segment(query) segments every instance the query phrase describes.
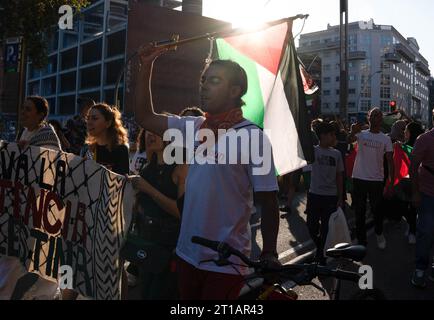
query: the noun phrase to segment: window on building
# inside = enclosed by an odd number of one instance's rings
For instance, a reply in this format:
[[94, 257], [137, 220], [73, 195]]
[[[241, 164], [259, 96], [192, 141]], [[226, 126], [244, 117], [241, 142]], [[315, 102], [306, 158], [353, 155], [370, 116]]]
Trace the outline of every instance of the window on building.
[[338, 89], [336, 89], [336, 95], [339, 95], [340, 94], [340, 90]]
[[339, 110], [340, 106], [341, 105], [337, 102], [336, 104], [335, 102], [335, 109], [338, 110]]
[[54, 76], [52, 77], [43, 79], [42, 82], [42, 94], [43, 96], [47, 96], [56, 94], [56, 76]]
[[102, 38], [99, 38], [95, 40], [87, 43], [81, 46], [81, 57], [82, 59], [81, 64], [83, 65], [99, 61], [101, 60], [102, 48]]
[[104, 3], [95, 7], [84, 12], [82, 20], [83, 26], [82, 40], [84, 40], [102, 35], [103, 31], [104, 19]]
[[380, 107], [381, 111], [385, 112], [389, 112], [390, 110], [390, 104], [389, 106], [390, 101], [388, 100], [381, 100], [380, 105]]
[[348, 108], [351, 109], [355, 109], [356, 105], [356, 103], [354, 102], [348, 102]]
[[329, 64], [324, 64], [323, 67], [323, 71], [330, 71], [331, 69], [331, 65]]
[[391, 95], [391, 91], [390, 87], [381, 87], [380, 90], [380, 98], [385, 99], [390, 99]]
[[336, 78], [336, 82], [339, 82], [340, 81], [340, 77], [338, 75]]
[[60, 115], [70, 115], [75, 114], [75, 109], [76, 103], [75, 94], [73, 95], [61, 96], [57, 99], [59, 99], [58, 109], [57, 110]]
[[100, 86], [101, 82], [101, 67], [102, 66], [99, 65], [95, 66], [83, 69], [80, 70], [80, 89], [84, 89], [96, 87]]
[[79, 27], [79, 23], [78, 21], [74, 21], [73, 25], [73, 29], [69, 30], [70, 29], [63, 30], [61, 31], [63, 35], [62, 38], [63, 38], [62, 43], [62, 48], [67, 48], [76, 45], [78, 41]]
[[48, 62], [46, 66], [42, 71], [42, 76], [52, 74], [57, 72], [57, 59], [58, 57], [56, 53], [48, 58]]
[[381, 68], [382, 70], [386, 70], [390, 69], [390, 63], [385, 62], [381, 62]]
[[371, 87], [369, 86], [365, 86], [361, 88], [361, 92], [360, 97], [363, 98], [371, 98]]
[[120, 60], [116, 60], [106, 63], [105, 66], [105, 77], [104, 75], [105, 81], [105, 85], [108, 85], [115, 84], [121, 70], [124, 65], [124, 60], [122, 59], [118, 59]]
[[110, 1], [110, 7], [108, 21], [107, 25], [108, 29], [107, 31], [112, 31], [112, 30], [126, 26], [128, 17], [128, 5], [126, 4], [119, 3], [112, 1]]
[[352, 88], [351, 87], [348, 91], [348, 92], [350, 95], [355, 94], [356, 94], [356, 89]]
[[390, 80], [391, 76], [388, 74], [382, 74], [381, 77], [381, 85], [388, 86], [390, 86], [391, 82]]
[[77, 48], [72, 48], [72, 49], [65, 51], [61, 53], [61, 69], [62, 71], [67, 70], [73, 68], [75, 68], [77, 64]]
[[362, 111], [366, 112], [370, 110], [371, 106], [371, 101], [369, 100], [361, 100], [360, 109], [360, 111]]
[[67, 93], [65, 92], [75, 91], [76, 87], [76, 73], [74, 70], [73, 72], [65, 73], [60, 75], [60, 90], [59, 88], [60, 93]]
[[330, 94], [330, 90], [323, 90], [323, 95], [325, 96], [329, 96]]
[[324, 77], [323, 81], [325, 82], [323, 83], [330, 83], [331, 82], [331, 78], [329, 77]]
[[330, 104], [328, 103], [323, 103], [323, 108], [326, 109], [330, 109]]
[[354, 75], [349, 75], [349, 81], [355, 81], [356, 80], [356, 76]]
[[126, 35], [126, 31], [122, 29], [122, 31], [117, 32], [107, 36], [107, 48], [106, 57], [112, 57], [117, 55], [121, 55], [125, 54]]
[[35, 80], [37, 81], [29, 82], [28, 85], [28, 95], [40, 95], [40, 84], [39, 80]]

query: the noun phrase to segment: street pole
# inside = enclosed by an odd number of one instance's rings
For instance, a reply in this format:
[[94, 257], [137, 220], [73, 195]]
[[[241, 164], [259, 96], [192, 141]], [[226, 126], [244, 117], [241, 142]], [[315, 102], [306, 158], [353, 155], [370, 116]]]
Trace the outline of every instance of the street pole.
[[21, 39], [20, 46], [21, 50], [20, 54], [19, 71], [19, 86], [18, 95], [17, 116], [17, 122], [15, 127], [16, 129], [16, 133], [17, 135], [20, 131], [21, 127], [20, 120], [20, 115], [21, 107], [24, 101], [25, 87], [25, 72], [26, 72], [25, 68], [26, 64], [25, 59], [26, 55], [25, 54], [25, 41], [23, 36]]
[[341, 119], [347, 120], [348, 112], [347, 108], [348, 102], [348, 0], [340, 0], [340, 102], [339, 106]]

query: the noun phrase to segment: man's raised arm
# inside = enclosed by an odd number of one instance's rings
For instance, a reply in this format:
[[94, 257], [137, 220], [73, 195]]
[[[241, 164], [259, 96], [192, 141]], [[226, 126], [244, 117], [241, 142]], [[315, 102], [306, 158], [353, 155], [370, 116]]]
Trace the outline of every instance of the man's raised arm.
[[142, 88], [137, 91], [137, 95], [135, 107], [135, 119], [138, 124], [146, 130], [150, 131], [160, 136], [163, 136], [164, 132], [168, 129], [167, 116], [162, 114], [155, 113], [153, 106], [151, 87], [152, 70], [154, 61], [162, 54], [167, 51], [167, 48], [154, 48], [151, 44], [139, 50], [139, 54], [141, 66], [139, 72], [138, 79], [142, 84]]

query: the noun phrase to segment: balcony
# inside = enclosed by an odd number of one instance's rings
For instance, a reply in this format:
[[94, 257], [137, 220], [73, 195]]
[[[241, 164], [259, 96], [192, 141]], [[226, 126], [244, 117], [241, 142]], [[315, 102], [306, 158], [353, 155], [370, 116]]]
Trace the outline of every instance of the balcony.
[[415, 65], [417, 70], [421, 72], [422, 74], [426, 76], [430, 76], [430, 72], [429, 68], [426, 64], [421, 61], [417, 61]]
[[394, 52], [392, 53], [386, 53], [384, 56], [386, 62], [393, 63], [400, 63], [401, 61], [401, 60], [398, 54]]
[[415, 56], [407, 47], [400, 43], [399, 43], [395, 45], [395, 49], [397, 53], [398, 53], [409, 62], [415, 62]]
[[318, 43], [301, 46], [297, 49], [298, 53], [301, 54], [305, 53], [322, 51], [327, 50], [332, 50], [339, 49], [340, 47], [340, 41], [330, 41], [330, 42], [323, 43], [325, 42], [319, 43]]
[[349, 53], [349, 60], [365, 60], [367, 57], [366, 51], [354, 51]]

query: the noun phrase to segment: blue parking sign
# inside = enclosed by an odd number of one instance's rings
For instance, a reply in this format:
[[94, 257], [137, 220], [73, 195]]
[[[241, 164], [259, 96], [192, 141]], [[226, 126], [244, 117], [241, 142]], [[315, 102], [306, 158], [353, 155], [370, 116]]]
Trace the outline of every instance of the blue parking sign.
[[5, 56], [5, 62], [4, 64], [5, 72], [9, 73], [18, 72], [19, 66], [20, 51], [20, 47], [19, 43], [8, 43], [10, 44], [6, 44], [4, 58]]

